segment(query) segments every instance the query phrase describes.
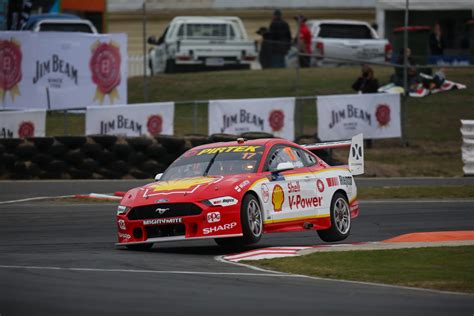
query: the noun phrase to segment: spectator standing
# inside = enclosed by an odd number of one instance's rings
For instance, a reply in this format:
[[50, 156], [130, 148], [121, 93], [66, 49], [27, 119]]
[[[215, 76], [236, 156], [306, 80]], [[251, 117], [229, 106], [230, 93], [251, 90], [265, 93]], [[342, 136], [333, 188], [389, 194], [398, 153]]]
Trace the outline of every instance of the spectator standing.
[[429, 39], [429, 43], [430, 51], [431, 55], [436, 56], [442, 56], [444, 53], [444, 47], [445, 45], [442, 33], [441, 27], [439, 23], [436, 23], [433, 28], [433, 32], [430, 34]]
[[270, 33], [269, 33], [267, 28], [265, 27], [261, 27], [256, 33], [260, 35], [261, 36], [259, 55], [259, 61], [263, 70], [271, 67], [271, 50]]
[[[299, 36], [295, 39], [297, 44], [298, 54], [311, 54], [311, 33], [306, 23], [307, 19], [303, 15], [299, 15], [294, 17], [297, 22], [299, 31]], [[299, 63], [302, 68], [310, 67], [311, 56], [299, 55]]]
[[374, 73], [372, 68], [366, 64], [363, 64], [361, 68], [361, 76], [353, 83], [352, 88], [360, 93], [377, 93], [379, 86], [378, 80], [374, 78]]
[[284, 68], [286, 65], [285, 61], [285, 57], [291, 45], [291, 33], [290, 28], [287, 22], [283, 20], [281, 10], [278, 9], [273, 12], [273, 18], [269, 28], [269, 37], [271, 41], [271, 64], [273, 68]]

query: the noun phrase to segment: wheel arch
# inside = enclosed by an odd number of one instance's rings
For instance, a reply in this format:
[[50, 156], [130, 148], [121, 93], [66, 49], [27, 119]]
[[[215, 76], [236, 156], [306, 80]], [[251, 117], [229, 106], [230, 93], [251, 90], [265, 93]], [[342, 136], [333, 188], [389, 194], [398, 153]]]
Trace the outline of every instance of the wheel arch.
[[257, 193], [257, 192], [251, 189], [252, 190], [249, 190], [242, 195], [242, 201], [248, 195], [253, 195], [257, 200], [261, 209], [262, 214], [263, 218], [262, 224], [264, 228], [265, 226], [265, 216], [266, 216], [262, 201], [260, 197]]
[[340, 188], [338, 189], [334, 192], [334, 193], [331, 198], [331, 202], [332, 204], [332, 200], [337, 193], [341, 193], [346, 199], [349, 204], [349, 200], [347, 192], [341, 188]]
[[258, 194], [253, 190], [249, 190], [242, 195], [242, 201], [245, 197], [245, 196], [249, 195], [249, 194], [254, 196], [257, 200], [259, 202], [261, 209], [263, 205], [263, 204]]

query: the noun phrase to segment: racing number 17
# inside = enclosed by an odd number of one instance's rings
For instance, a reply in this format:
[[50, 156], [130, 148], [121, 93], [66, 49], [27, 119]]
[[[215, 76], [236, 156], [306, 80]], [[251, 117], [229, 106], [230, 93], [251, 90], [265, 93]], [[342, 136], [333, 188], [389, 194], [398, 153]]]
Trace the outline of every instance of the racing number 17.
[[256, 155], [256, 153], [244, 153], [242, 157], [242, 159], [250, 159]]

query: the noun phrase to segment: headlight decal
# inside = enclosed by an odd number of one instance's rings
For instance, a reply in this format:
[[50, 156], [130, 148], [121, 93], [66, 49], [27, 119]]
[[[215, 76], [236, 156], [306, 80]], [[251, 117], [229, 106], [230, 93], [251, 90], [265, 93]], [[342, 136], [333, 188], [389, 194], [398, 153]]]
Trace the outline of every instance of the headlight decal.
[[217, 206], [224, 207], [236, 205], [239, 201], [236, 199], [230, 196], [222, 196], [224, 197], [219, 197], [207, 200], [202, 201], [202, 203], [207, 205], [210, 206]]
[[129, 207], [121, 205], [120, 204], [117, 208], [117, 215], [121, 215], [127, 213], [130, 209]]

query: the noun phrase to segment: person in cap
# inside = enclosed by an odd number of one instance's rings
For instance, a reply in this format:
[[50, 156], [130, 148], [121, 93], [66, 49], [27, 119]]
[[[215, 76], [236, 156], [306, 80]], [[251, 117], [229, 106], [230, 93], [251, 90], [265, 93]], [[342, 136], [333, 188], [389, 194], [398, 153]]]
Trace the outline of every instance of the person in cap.
[[273, 12], [273, 18], [269, 28], [269, 37], [271, 41], [271, 64], [273, 68], [285, 68], [286, 66], [285, 57], [289, 50], [291, 45], [291, 33], [290, 28], [287, 22], [282, 18], [282, 11], [278, 9]]

